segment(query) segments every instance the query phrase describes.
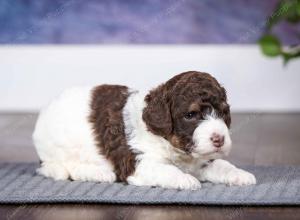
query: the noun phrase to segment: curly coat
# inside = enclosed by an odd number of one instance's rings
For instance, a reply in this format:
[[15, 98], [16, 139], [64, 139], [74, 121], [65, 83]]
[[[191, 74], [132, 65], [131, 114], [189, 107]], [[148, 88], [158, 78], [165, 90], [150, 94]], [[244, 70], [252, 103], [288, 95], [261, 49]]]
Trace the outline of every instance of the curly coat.
[[[222, 117], [229, 129], [231, 123], [230, 108], [229, 104], [227, 102], [226, 90], [218, 83], [216, 79], [207, 73], [203, 73], [194, 71], [190, 71], [179, 74], [150, 92], [145, 99], [147, 106], [143, 111], [143, 119], [150, 131], [167, 139], [173, 146], [181, 149], [188, 153], [193, 145], [192, 142], [192, 136], [194, 131], [198, 124], [198, 120], [203, 120], [205, 115], [212, 110], [220, 117]], [[188, 118], [190, 114], [193, 118]]]

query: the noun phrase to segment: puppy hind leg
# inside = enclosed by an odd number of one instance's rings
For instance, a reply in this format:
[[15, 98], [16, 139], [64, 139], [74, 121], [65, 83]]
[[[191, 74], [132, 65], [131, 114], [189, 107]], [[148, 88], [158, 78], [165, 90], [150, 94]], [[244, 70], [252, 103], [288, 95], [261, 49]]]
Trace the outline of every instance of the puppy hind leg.
[[81, 162], [77, 163], [70, 163], [67, 165], [70, 176], [72, 180], [86, 181], [103, 182], [107, 182], [111, 183], [116, 181], [116, 176], [112, 169], [107, 168], [97, 164], [91, 163], [86, 163]]
[[41, 167], [36, 170], [37, 173], [41, 175], [43, 175], [47, 177], [50, 177], [56, 180], [65, 180], [69, 178], [69, 174], [67, 170], [61, 163], [57, 162], [41, 162]]

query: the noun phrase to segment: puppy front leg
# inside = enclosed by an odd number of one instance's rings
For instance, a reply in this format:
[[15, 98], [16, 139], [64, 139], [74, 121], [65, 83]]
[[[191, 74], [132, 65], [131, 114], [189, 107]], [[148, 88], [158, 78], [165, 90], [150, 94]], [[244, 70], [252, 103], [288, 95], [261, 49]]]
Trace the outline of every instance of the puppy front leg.
[[244, 170], [238, 168], [233, 165], [227, 161], [220, 159], [216, 159], [205, 167], [201, 169], [199, 174], [199, 179], [202, 181], [209, 181], [215, 183], [223, 183], [229, 185], [236, 185], [238, 186], [255, 184], [256, 183], [256, 179], [254, 175]]
[[181, 189], [195, 190], [201, 187], [200, 181], [193, 176], [189, 174], [183, 173], [180, 169], [173, 165], [151, 160], [145, 160], [145, 159], [139, 162], [133, 175], [132, 175], [127, 178], [127, 182], [130, 184], [140, 186], [158, 186], [166, 188]]

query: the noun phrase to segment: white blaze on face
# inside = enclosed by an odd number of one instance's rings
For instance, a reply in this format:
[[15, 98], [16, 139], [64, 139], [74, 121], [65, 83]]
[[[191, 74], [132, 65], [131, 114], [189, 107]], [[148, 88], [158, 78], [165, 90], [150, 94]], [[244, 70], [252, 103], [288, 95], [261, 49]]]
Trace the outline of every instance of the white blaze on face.
[[[227, 156], [231, 148], [231, 144], [232, 142], [230, 137], [229, 130], [224, 121], [222, 118], [218, 118], [213, 112], [211, 115], [207, 115], [204, 120], [200, 122], [198, 126], [194, 131], [193, 136], [193, 140], [195, 147], [194, 151], [196, 155], [201, 156], [199, 155], [204, 155], [216, 152], [218, 152]], [[219, 147], [215, 147], [211, 139], [214, 133], [223, 137], [224, 137], [224, 142], [223, 146]]]

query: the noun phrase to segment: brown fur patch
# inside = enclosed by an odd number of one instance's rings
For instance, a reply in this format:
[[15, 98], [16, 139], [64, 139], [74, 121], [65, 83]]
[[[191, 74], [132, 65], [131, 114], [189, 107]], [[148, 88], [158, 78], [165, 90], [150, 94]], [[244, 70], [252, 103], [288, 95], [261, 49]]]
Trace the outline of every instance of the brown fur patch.
[[105, 155], [113, 164], [118, 180], [123, 181], [135, 171], [135, 154], [129, 149], [130, 145], [127, 145], [122, 111], [127, 99], [130, 95], [126, 86], [112, 85], [101, 85], [96, 87], [95, 87], [92, 93], [91, 110], [91, 114], [89, 120], [92, 123], [94, 131], [95, 139], [100, 150], [101, 154]]

